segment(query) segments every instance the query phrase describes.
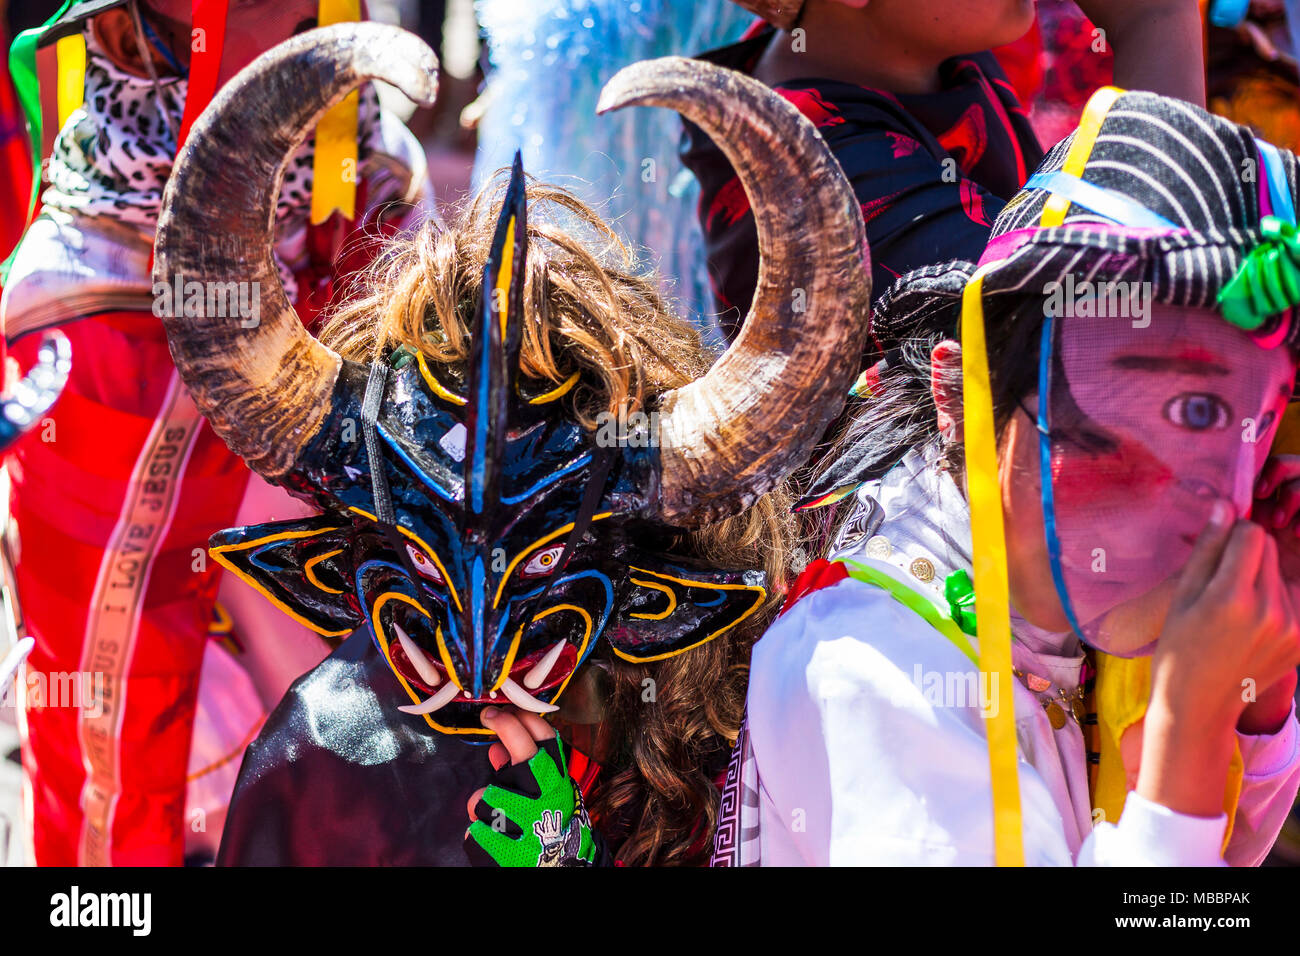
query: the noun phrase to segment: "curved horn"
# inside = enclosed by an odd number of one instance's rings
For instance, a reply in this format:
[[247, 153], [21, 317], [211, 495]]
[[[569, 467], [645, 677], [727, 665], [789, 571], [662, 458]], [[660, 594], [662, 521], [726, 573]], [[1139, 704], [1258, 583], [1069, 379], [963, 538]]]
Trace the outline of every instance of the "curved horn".
[[659, 508], [664, 522], [688, 526], [718, 520], [745, 508], [805, 461], [843, 402], [860, 367], [870, 303], [870, 260], [860, 206], [838, 163], [814, 127], [793, 105], [756, 80], [713, 65], [675, 56], [637, 63], [618, 72], [604, 88], [597, 111], [603, 112], [634, 104], [671, 107], [702, 128], [727, 155], [750, 198], [758, 233], [760, 264], [754, 300], [738, 337], [704, 377], [665, 396], [660, 409], [661, 482]]
[[306, 32], [266, 52], [228, 83], [195, 123], [165, 190], [155, 245], [155, 294], [197, 281], [205, 289], [229, 290], [232, 282], [255, 283], [260, 314], [256, 319], [186, 314], [181, 295], [162, 319], [175, 363], [195, 402], [219, 436], [257, 472], [274, 480], [290, 471], [328, 413], [341, 359], [305, 331], [284, 292], [272, 254], [275, 207], [288, 161], [324, 113], [367, 79], [391, 83], [420, 105], [432, 105], [436, 90], [437, 61], [432, 51], [414, 35], [393, 27], [371, 23], [346, 23]]
[[7, 448], [46, 414], [58, 398], [69, 376], [71, 367], [71, 348], [68, 339], [60, 331], [52, 330], [45, 335], [39, 348], [37, 360], [27, 374], [13, 389], [10, 397], [0, 402], [0, 450]]

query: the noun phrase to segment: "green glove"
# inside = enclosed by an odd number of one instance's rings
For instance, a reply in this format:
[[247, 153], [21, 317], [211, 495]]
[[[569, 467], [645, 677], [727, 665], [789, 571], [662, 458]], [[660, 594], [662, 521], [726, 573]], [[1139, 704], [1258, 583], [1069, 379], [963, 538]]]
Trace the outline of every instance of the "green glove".
[[579, 791], [569, 774], [564, 746], [558, 737], [540, 743], [537, 753], [525, 763], [501, 768], [475, 807], [475, 821], [470, 825], [465, 842], [466, 853], [474, 865], [523, 867], [595, 865], [598, 852], [597, 841]]

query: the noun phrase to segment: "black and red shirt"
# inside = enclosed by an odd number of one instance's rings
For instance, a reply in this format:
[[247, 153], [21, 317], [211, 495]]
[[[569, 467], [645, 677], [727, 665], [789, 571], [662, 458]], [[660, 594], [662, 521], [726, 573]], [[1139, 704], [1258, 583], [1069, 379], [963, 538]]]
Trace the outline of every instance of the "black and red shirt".
[[[786, 82], [775, 89], [812, 120], [842, 166], [860, 202], [871, 249], [874, 299], [883, 293], [897, 277], [913, 269], [957, 258], [977, 261], [986, 244], [994, 218], [1041, 161], [1043, 153], [1015, 93], [991, 53], [982, 53], [945, 60], [940, 69], [941, 89], [929, 94], [901, 95], [828, 79], [813, 78]], [[706, 240], [710, 275], [724, 333], [733, 338], [754, 294], [758, 265], [757, 235], [748, 199], [726, 157], [699, 128], [687, 122], [681, 158], [701, 183], [699, 214]], [[700, 57], [749, 74], [775, 32], [769, 27], [750, 38]]]

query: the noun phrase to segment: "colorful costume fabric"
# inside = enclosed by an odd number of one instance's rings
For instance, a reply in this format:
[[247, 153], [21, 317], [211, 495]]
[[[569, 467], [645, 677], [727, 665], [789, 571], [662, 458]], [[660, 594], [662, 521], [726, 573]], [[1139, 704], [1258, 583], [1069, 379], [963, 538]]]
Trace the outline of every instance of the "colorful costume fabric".
[[[1033, 33], [1037, 34], [1040, 81], [1030, 93], [1021, 92], [1021, 98], [1039, 142], [1051, 145], [1069, 135], [1073, 131], [1088, 100], [1095, 91], [1113, 82], [1113, 52], [1106, 38], [1080, 11], [1072, 0], [1039, 0], [1036, 4], [1036, 24]], [[1008, 61], [999, 49], [999, 59], [1005, 67]]]
[[[1250, 516], [1255, 486], [1295, 383], [1299, 283], [1295, 277], [1296, 159], [1239, 127], [1180, 101], [1106, 88], [1094, 96], [1075, 135], [1057, 146], [999, 217], [981, 262], [950, 262], [911, 273], [881, 300], [872, 325], [895, 369], [904, 367], [903, 347], [922, 348], [962, 329], [965, 490], [953, 480], [949, 441], [940, 434], [912, 442], [877, 481], [881, 446], [862, 434], [823, 475], [807, 502], [857, 496], [831, 556], [840, 567], [813, 566], [797, 600], [755, 648], [749, 695], [748, 770], [740, 753], [727, 804], [738, 809], [718, 847], [726, 862], [1098, 865], [1255, 865], [1264, 859], [1300, 787], [1300, 758], [1294, 704], [1277, 733], [1238, 736], [1218, 818], [1182, 815], [1132, 793], [1136, 771], [1120, 740], [1143, 719], [1150, 690], [1150, 657], [1178, 577], [1216, 501], [1231, 502], [1237, 515]], [[1045, 558], [1069, 630], [1051, 634], [1026, 622], [1010, 605], [994, 425], [994, 402], [1004, 415], [1025, 414], [1036, 428]], [[997, 330], [996, 347], [1034, 350], [1039, 360], [989, 383], [990, 326]], [[1085, 648], [1096, 660], [1095, 684], [1084, 671]], [[879, 402], [902, 385], [891, 377]]]
[[[51, 706], [48, 700], [28, 699], [25, 712], [24, 765], [32, 784], [35, 860], [41, 864], [180, 864], [193, 819], [185, 818], [188, 771], [193, 730], [220, 573], [203, 552], [212, 529], [234, 521], [245, 495], [249, 473], [204, 423], [174, 369], [156, 311], [160, 304], [150, 276], [154, 222], [171, 166], [187, 80], [160, 80], [161, 98], [148, 81], [115, 68], [87, 32], [86, 105], [72, 114], [56, 141], [43, 213], [31, 226], [10, 270], [2, 304], [5, 333], [15, 355], [25, 359], [42, 329], [63, 328], [75, 354], [72, 376], [44, 437], [38, 432], [16, 446], [7, 464], [13, 481], [12, 515], [21, 549], [17, 572], [18, 593], [35, 646], [28, 663], [29, 673], [103, 675], [103, 705]], [[368, 257], [336, 262], [341, 242], [351, 231], [335, 222], [308, 228], [310, 150], [304, 150], [278, 211], [278, 264], [308, 319], [332, 292], [332, 280]], [[358, 228], [373, 229], [391, 200], [420, 201], [424, 162], [418, 146], [393, 119], [382, 119], [372, 93], [363, 99]], [[222, 305], [248, 316], [259, 304], [248, 288]], [[246, 706], [229, 747], [248, 737], [260, 715]]]
[[[16, 245], [24, 229], [30, 190], [30, 156], [21, 111], [6, 63], [0, 66], [0, 163], [8, 173], [0, 195], [0, 246], [7, 250]], [[6, 30], [0, 26], [0, 47], [7, 49], [9, 44]]]
[[[901, 95], [822, 78], [787, 83], [776, 89], [814, 123], [837, 157], [860, 202], [872, 250], [873, 287], [878, 298], [904, 272], [957, 256], [975, 257], [985, 244], [994, 219], [1042, 158], [1042, 152], [1016, 97], [993, 57], [988, 53], [948, 60], [941, 68], [941, 91], [932, 94]], [[688, 126], [683, 144], [683, 161], [701, 182], [699, 216], [705, 234], [710, 273], [723, 330], [732, 338], [753, 294], [758, 258], [754, 226], [747, 201], [725, 156], [698, 129]], [[741, 43], [701, 56], [703, 60], [747, 72], [774, 36], [768, 28]]]

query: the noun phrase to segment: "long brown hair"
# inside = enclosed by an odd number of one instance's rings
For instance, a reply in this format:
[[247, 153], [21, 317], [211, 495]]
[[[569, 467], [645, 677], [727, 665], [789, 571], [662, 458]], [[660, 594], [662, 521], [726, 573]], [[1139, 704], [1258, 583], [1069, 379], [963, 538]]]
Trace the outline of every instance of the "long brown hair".
[[[707, 861], [719, 798], [715, 780], [740, 729], [751, 649], [783, 595], [796, 532], [783, 489], [763, 496], [742, 514], [679, 537], [674, 550], [732, 568], [761, 567], [768, 573], [769, 599], [762, 612], [707, 644], [662, 661], [637, 665], [597, 651], [604, 708], [598, 735], [604, 771], [588, 805], [623, 863], [651, 865], [693, 864]], [[652, 407], [658, 395], [701, 377], [713, 360], [693, 326], [670, 312], [651, 277], [637, 272], [633, 255], [593, 211], [564, 189], [529, 183], [528, 247], [521, 368], [525, 376], [560, 384], [577, 370], [581, 382], [566, 398], [569, 413], [589, 429], [600, 412], [629, 413]], [[461, 366], [469, 357], [469, 329], [479, 301], [483, 273], [503, 197], [500, 185], [482, 192], [444, 227], [428, 222], [412, 237], [392, 243], [322, 330], [320, 340], [346, 358], [362, 361], [380, 359], [399, 345], [420, 350], [428, 362]]]

